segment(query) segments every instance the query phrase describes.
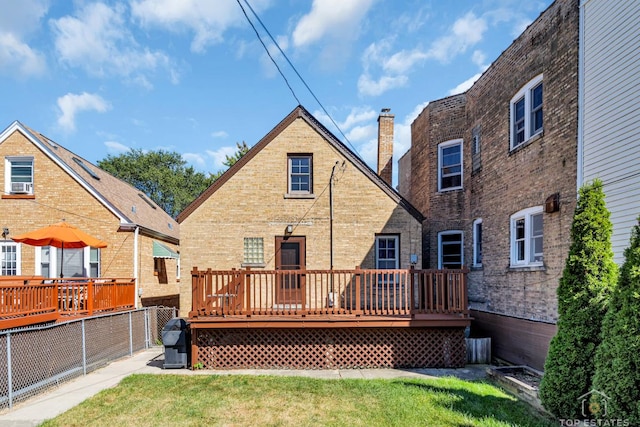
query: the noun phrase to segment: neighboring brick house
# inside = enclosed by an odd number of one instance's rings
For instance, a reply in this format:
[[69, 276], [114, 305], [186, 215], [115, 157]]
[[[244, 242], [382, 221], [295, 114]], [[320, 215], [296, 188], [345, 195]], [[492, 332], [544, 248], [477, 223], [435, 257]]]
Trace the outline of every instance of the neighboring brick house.
[[181, 227], [181, 257], [182, 261], [181, 314], [186, 315], [191, 304], [191, 285], [189, 279], [192, 268], [224, 270], [245, 267], [256, 269], [304, 268], [317, 270], [367, 268], [408, 268], [413, 264], [420, 265], [422, 215], [390, 187], [393, 138], [393, 116], [385, 108], [379, 118], [379, 163], [384, 180], [333, 135], [304, 108], [298, 106], [221, 177], [178, 216]]
[[[412, 143], [409, 160], [400, 164], [411, 168], [410, 181], [402, 180], [400, 190], [425, 216], [423, 231], [423, 251], [425, 268], [457, 268], [462, 265], [469, 267], [469, 302], [473, 317], [472, 334], [493, 337], [493, 355], [504, 359], [542, 369], [550, 340], [555, 333], [557, 306], [556, 289], [563, 270], [570, 243], [570, 229], [577, 196], [578, 45], [579, 14], [578, 0], [557, 0], [530, 25], [492, 64], [467, 92], [430, 102], [412, 124]], [[407, 171], [400, 171], [399, 176], [407, 176]]]
[[69, 277], [92, 277], [137, 278], [137, 306], [157, 304], [178, 305], [178, 265], [179, 224], [138, 190], [116, 178], [36, 131], [16, 121], [0, 133], [0, 174], [3, 178], [3, 191], [0, 201], [0, 227], [3, 231], [0, 243], [2, 262], [1, 275], [34, 275], [59, 278], [61, 252], [52, 247], [34, 247], [13, 242], [11, 237], [64, 220], [108, 244], [107, 248], [64, 249], [64, 276]]

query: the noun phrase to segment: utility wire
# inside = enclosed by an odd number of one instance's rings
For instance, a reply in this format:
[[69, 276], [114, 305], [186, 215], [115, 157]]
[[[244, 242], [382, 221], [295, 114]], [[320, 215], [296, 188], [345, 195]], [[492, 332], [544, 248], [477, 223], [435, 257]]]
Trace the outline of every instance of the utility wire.
[[269, 51], [252, 22], [249, 18], [245, 10], [240, 1], [241, 0], [236, 0], [239, 6], [240, 6], [245, 17], [254, 31], [258, 39], [264, 48], [267, 54], [273, 63], [284, 80], [287, 86], [296, 100], [299, 106], [301, 104], [294, 91], [284, 74]]
[[[303, 84], [336, 128], [340, 133], [344, 139], [358, 156], [361, 157], [357, 150], [350, 141], [320, 101], [293, 64], [272, 35], [250, 4], [248, 0], [244, 0], [244, 1], [269, 37]], [[258, 37], [263, 46], [267, 49], [258, 34]], [[249, 20], [243, 7], [243, 11], [248, 20]], [[255, 29], [251, 21], [249, 21], [251, 25]], [[240, 0], [236, 1], [240, 4]], [[277, 71], [280, 71], [279, 67]], [[268, 49], [267, 52], [269, 54]]]

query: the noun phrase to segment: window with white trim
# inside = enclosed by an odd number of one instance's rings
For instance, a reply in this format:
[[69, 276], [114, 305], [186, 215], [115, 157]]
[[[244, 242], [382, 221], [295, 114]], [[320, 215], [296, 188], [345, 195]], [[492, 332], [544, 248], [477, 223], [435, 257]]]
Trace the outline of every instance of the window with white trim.
[[445, 142], [438, 145], [438, 191], [445, 191], [458, 189], [462, 189], [462, 156], [463, 152], [462, 143], [462, 139], [459, 139]]
[[463, 232], [458, 230], [451, 230], [438, 233], [438, 269], [461, 269], [464, 264], [463, 243]]
[[33, 157], [5, 157], [5, 194], [33, 194], [33, 168], [34, 161]]
[[473, 225], [473, 267], [482, 267], [482, 219], [478, 219], [474, 220]]
[[313, 182], [312, 169], [312, 155], [297, 155], [288, 155], [288, 193], [293, 195], [308, 194], [312, 194], [313, 190], [312, 186]]
[[510, 103], [510, 149], [514, 149], [528, 140], [543, 130], [543, 76], [541, 74], [525, 85], [512, 99]]
[[399, 236], [395, 235], [381, 235], [376, 237], [376, 269], [399, 269]]
[[0, 241], [0, 276], [15, 276], [21, 274], [21, 258], [20, 245], [12, 241]]
[[511, 216], [511, 267], [534, 266], [543, 266], [543, 208], [540, 206], [522, 210]]
[[64, 250], [52, 246], [36, 247], [35, 261], [36, 265], [36, 274], [45, 277], [60, 277], [62, 264], [62, 271], [63, 277], [101, 277], [101, 252], [99, 248], [86, 247], [84, 248], [65, 248]]

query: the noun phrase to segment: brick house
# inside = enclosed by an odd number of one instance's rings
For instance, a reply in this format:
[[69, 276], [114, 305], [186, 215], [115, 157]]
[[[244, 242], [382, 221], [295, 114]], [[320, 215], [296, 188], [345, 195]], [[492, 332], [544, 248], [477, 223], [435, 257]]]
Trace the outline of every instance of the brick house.
[[[248, 267], [255, 269], [279, 269], [291, 263], [297, 268], [313, 269], [394, 268], [407, 268], [420, 262], [422, 216], [390, 186], [394, 116], [386, 110], [379, 117], [380, 141], [379, 176], [314, 118], [307, 110], [299, 105], [220, 178], [178, 216], [181, 227], [181, 241], [182, 277], [188, 277], [193, 267], [224, 269]], [[191, 287], [186, 279], [180, 289], [182, 314], [186, 315], [191, 302]]]
[[59, 277], [62, 253], [53, 247], [34, 247], [12, 242], [11, 237], [64, 220], [108, 244], [108, 248], [65, 249], [64, 254], [64, 277], [90, 277], [137, 278], [137, 305], [165, 304], [173, 306], [178, 304], [178, 260], [179, 224], [138, 190], [104, 171], [33, 129], [15, 121], [0, 134], [0, 174], [3, 178], [3, 192], [0, 198], [0, 226], [3, 231], [0, 241], [2, 252], [2, 275], [34, 275], [48, 277]]
[[400, 192], [426, 216], [423, 225], [423, 266], [431, 268], [458, 268], [462, 265], [469, 267], [469, 303], [473, 319], [472, 334], [479, 336], [492, 336], [493, 356], [542, 369], [550, 341], [556, 330], [557, 312], [556, 290], [570, 245], [570, 229], [577, 196], [578, 45], [579, 12], [578, 0], [557, 0], [530, 25], [492, 64], [467, 92], [430, 102], [412, 124], [412, 144], [409, 152], [400, 161]]

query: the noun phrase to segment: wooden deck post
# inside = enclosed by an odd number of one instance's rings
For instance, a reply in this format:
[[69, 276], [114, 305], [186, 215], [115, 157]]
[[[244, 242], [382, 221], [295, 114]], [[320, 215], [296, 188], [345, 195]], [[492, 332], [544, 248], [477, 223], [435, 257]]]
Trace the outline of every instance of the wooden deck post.
[[93, 280], [89, 280], [87, 286], [87, 294], [86, 298], [87, 304], [88, 315], [92, 315], [94, 310], [95, 289]]
[[192, 277], [192, 305], [191, 310], [188, 317], [192, 317], [198, 315], [197, 311], [200, 307], [202, 303], [199, 292], [201, 290], [199, 284], [199, 274], [198, 267], [194, 266], [191, 273]]
[[355, 291], [356, 295], [355, 296], [356, 302], [355, 306], [356, 308], [355, 312], [360, 313], [362, 309], [361, 302], [361, 276], [362, 272], [360, 268], [360, 266], [356, 266], [355, 270]]

